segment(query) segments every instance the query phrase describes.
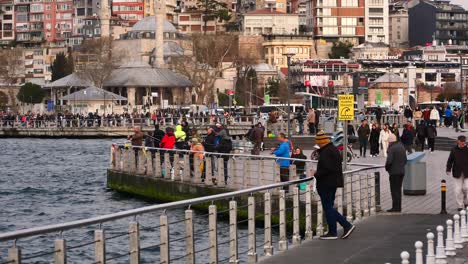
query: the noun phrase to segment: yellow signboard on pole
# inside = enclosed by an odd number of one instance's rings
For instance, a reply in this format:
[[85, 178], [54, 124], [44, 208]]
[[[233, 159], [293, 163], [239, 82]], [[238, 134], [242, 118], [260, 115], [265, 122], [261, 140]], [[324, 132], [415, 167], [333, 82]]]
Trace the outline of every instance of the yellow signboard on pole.
[[349, 121], [354, 120], [354, 95], [338, 95], [338, 120], [343, 121]]

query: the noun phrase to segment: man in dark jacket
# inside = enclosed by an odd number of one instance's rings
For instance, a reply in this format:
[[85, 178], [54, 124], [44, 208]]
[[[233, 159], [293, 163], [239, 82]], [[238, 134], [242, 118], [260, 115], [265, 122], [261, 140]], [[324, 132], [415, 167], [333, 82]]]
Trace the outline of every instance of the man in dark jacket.
[[451, 173], [455, 180], [455, 196], [459, 212], [468, 205], [468, 194], [467, 196], [468, 188], [468, 148], [466, 144], [466, 137], [462, 135], [458, 137], [457, 144], [451, 151], [446, 165], [446, 172], [449, 177]]
[[368, 144], [370, 133], [370, 129], [366, 119], [363, 119], [357, 131], [360, 145], [360, 156], [362, 157], [366, 157], [367, 146]]
[[299, 135], [303, 135], [304, 125], [304, 118], [302, 109], [300, 109], [295, 118], [297, 120], [298, 124], [299, 131]]
[[390, 134], [388, 139], [389, 147], [387, 153], [387, 159], [385, 165], [385, 169], [389, 174], [391, 197], [392, 195], [392, 208], [386, 211], [389, 212], [401, 212], [402, 194], [402, 185], [405, 172], [405, 166], [407, 162], [406, 150], [403, 145], [399, 141], [398, 143], [395, 134]]
[[321, 200], [323, 209], [325, 213], [329, 231], [324, 235], [319, 238], [325, 240], [337, 239], [337, 228], [336, 221], [344, 228], [343, 240], [346, 238], [352, 233], [355, 228], [355, 226], [348, 222], [334, 207], [335, 194], [337, 189], [344, 186], [344, 182], [342, 168], [342, 158], [338, 150], [330, 141], [330, 139], [323, 131], [319, 131], [316, 136], [315, 142], [319, 145], [319, 158], [317, 166], [317, 170], [314, 175], [317, 182], [317, 190]]
[[428, 124], [426, 129], [426, 133], [428, 141], [428, 147], [432, 153], [433, 151], [434, 153], [435, 139], [437, 136], [437, 134], [436, 125], [432, 124]]
[[383, 112], [383, 111], [379, 105], [375, 111], [375, 113], [377, 121], [378, 124], [381, 125], [381, 120]]
[[161, 130], [158, 123], [155, 123], [154, 127], [154, 131], [152, 136], [154, 141], [154, 144], [155, 146], [159, 146], [164, 136], [165, 136], [165, 132]]
[[251, 139], [254, 145], [254, 146], [251, 153], [253, 155], [259, 155], [262, 146], [264, 135], [264, 131], [261, 127], [261, 123], [258, 123], [254, 128], [251, 133]]

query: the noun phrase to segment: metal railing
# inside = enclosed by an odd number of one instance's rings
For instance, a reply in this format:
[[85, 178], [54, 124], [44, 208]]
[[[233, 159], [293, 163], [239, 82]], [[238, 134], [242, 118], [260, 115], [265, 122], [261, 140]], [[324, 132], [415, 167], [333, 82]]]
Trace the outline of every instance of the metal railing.
[[[277, 175], [269, 185], [264, 182], [257, 186], [250, 186], [214, 195], [150, 206], [64, 223], [26, 229], [0, 234], [0, 242], [8, 242], [8, 256], [4, 259], [0, 257], [0, 263], [20, 263], [25, 260], [37, 262], [53, 260], [57, 263], [66, 263], [67, 259], [72, 261], [87, 260], [92, 263], [120, 262], [131, 263], [151, 262], [170, 263], [226, 263], [239, 262], [256, 263], [259, 257], [271, 257], [275, 251], [287, 250], [290, 244], [295, 245], [323, 234], [325, 229], [320, 199], [315, 190], [315, 183], [312, 176], [302, 179], [292, 178], [287, 182], [279, 182]], [[362, 164], [356, 164], [359, 168], [344, 172], [345, 186], [337, 191], [336, 206], [351, 221], [357, 221], [367, 216], [375, 214], [379, 207], [380, 195], [380, 188], [378, 172], [382, 166], [362, 167]], [[219, 185], [210, 185], [207, 177], [204, 182], [197, 182], [202, 176], [194, 174], [190, 178], [190, 184], [201, 185], [206, 184], [208, 188], [226, 188]], [[154, 170], [152, 174], [135, 174], [134, 177], [153, 178], [156, 184], [161, 171]], [[115, 154], [134, 150], [114, 147], [112, 151]], [[113, 156], [111, 166], [115, 169], [117, 159]], [[229, 155], [235, 159], [240, 160], [242, 155]], [[147, 159], [152, 154], [149, 149], [144, 155]], [[167, 180], [181, 181], [184, 179], [175, 177]], [[33, 248], [29, 245], [35, 241], [39, 241]], [[203, 206], [201, 212], [192, 210]], [[175, 153], [174, 158], [178, 157], [180, 153]], [[260, 222], [263, 227], [256, 227]], [[0, 243], [0, 248], [7, 246]], [[314, 164], [312, 160], [307, 163]]]

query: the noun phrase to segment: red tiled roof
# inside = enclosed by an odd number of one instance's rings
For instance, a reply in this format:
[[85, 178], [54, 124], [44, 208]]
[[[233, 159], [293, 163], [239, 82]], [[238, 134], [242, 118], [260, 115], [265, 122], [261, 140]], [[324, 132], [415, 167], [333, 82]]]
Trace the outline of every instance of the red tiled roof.
[[277, 11], [273, 9], [260, 9], [258, 10], [257, 10], [246, 13], [248, 15], [290, 15], [288, 14], [283, 12]]

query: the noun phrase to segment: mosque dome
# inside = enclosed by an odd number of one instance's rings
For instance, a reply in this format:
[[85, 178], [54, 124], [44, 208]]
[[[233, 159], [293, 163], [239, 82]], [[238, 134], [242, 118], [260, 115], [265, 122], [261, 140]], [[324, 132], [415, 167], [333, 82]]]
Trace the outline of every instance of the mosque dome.
[[[156, 20], [155, 16], [150, 16], [144, 18], [136, 23], [134, 25], [130, 31], [135, 32], [154, 32], [156, 29]], [[166, 20], [164, 20], [164, 22], [163, 29], [165, 33], [175, 33], [178, 31], [177, 30], [173, 24]]]

